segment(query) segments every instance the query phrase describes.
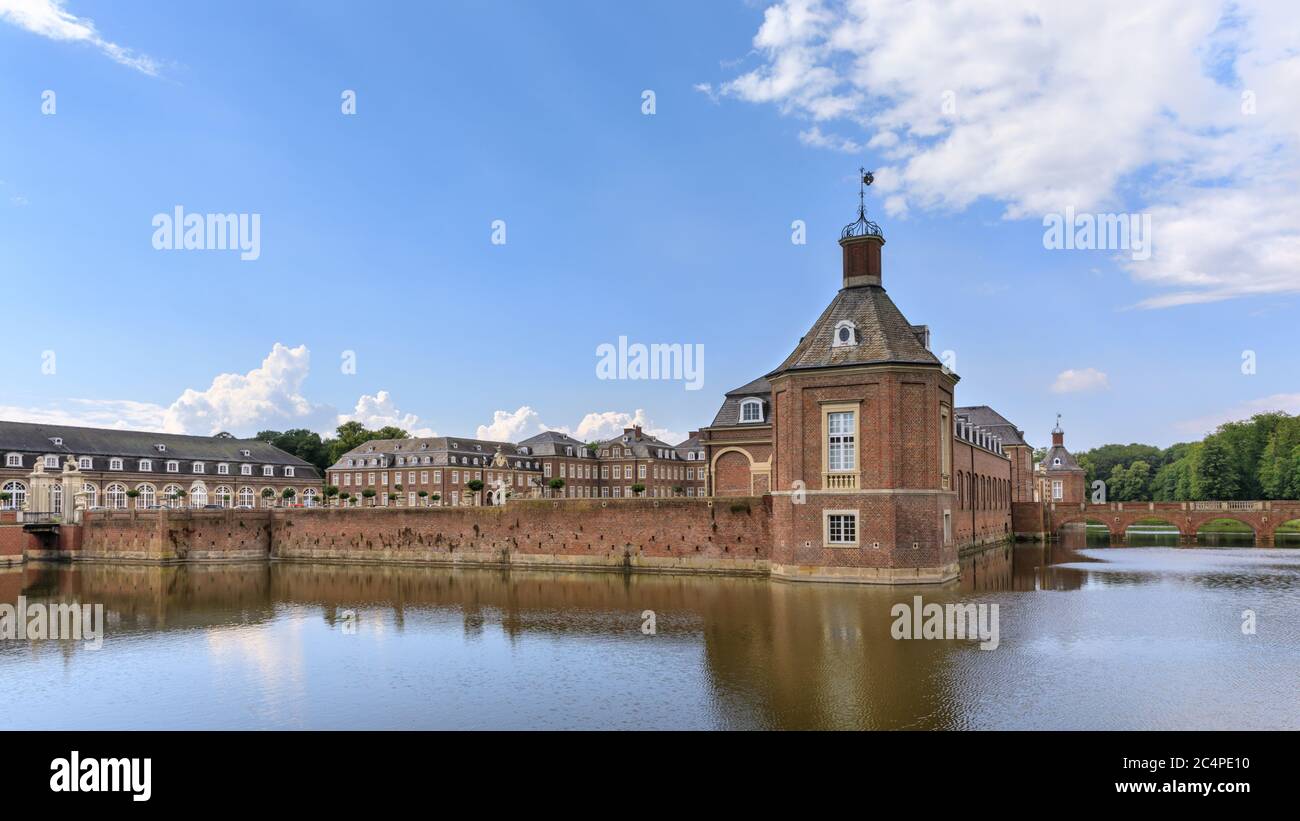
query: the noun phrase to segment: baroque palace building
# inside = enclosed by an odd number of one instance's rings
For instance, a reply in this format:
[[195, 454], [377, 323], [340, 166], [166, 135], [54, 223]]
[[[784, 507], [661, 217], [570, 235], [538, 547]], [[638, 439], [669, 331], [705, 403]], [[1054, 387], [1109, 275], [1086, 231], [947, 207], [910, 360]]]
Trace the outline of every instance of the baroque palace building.
[[[675, 447], [643, 432], [640, 426], [626, 428], [620, 436], [596, 443], [584, 443], [559, 431], [547, 431], [516, 443], [449, 437], [370, 441], [346, 453], [326, 471], [327, 482], [350, 496], [378, 506], [406, 506], [494, 504], [511, 497], [584, 498], [631, 498], [638, 495], [634, 486], [643, 486], [640, 496], [656, 498], [705, 496], [706, 471], [703, 448], [694, 437]], [[483, 487], [475, 492], [468, 483], [482, 481]]]
[[0, 492], [7, 494], [0, 507], [61, 514], [72, 511], [78, 500], [82, 508], [147, 509], [162, 507], [258, 507], [288, 503], [314, 505], [321, 499], [321, 475], [315, 466], [260, 440], [235, 438], [229, 434], [199, 436], [0, 421]]

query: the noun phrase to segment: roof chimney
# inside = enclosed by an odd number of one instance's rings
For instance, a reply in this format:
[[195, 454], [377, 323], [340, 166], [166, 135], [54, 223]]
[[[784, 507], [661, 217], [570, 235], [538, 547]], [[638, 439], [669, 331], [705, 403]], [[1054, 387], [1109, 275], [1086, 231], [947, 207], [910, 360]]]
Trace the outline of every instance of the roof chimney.
[[857, 220], [843, 227], [839, 242], [843, 250], [843, 288], [881, 285], [881, 248], [885, 241], [879, 226], [865, 217], [865, 187], [870, 185], [874, 179], [873, 175], [860, 168], [860, 202]]

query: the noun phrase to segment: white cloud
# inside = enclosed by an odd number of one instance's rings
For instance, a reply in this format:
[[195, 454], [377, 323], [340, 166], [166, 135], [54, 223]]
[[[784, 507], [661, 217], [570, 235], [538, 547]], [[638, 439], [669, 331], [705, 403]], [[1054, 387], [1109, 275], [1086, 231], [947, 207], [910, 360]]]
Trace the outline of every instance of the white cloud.
[[1213, 432], [1218, 426], [1226, 422], [1248, 419], [1256, 414], [1278, 411], [1300, 416], [1300, 393], [1281, 393], [1244, 402], [1225, 410], [1193, 419], [1177, 422], [1174, 427], [1190, 435], [1201, 436]]
[[227, 373], [216, 376], [205, 390], [187, 389], [169, 406], [129, 400], [72, 399], [39, 407], [0, 405], [0, 418], [17, 421], [204, 435], [225, 431], [248, 437], [261, 430], [305, 428], [327, 435], [344, 422], [356, 419], [370, 429], [396, 425], [416, 436], [437, 436], [414, 414], [399, 411], [388, 392], [380, 389], [375, 395], [361, 395], [352, 413], [338, 414], [332, 405], [312, 402], [304, 395], [303, 386], [310, 371], [310, 352], [304, 344], [292, 349], [277, 342], [259, 367], [244, 374]]
[[684, 434], [656, 426], [648, 417], [643, 409], [638, 409], [633, 413], [611, 411], [587, 413], [576, 427], [546, 425], [536, 411], [528, 406], [522, 406], [513, 412], [501, 410], [494, 412], [492, 424], [478, 426], [476, 436], [481, 439], [516, 442], [547, 430], [552, 430], [570, 435], [584, 442], [608, 439], [621, 434], [625, 428], [640, 425], [646, 433], [674, 445], [686, 439]]
[[64, 9], [64, 0], [0, 0], [0, 19], [36, 34], [53, 40], [83, 42], [90, 44], [115, 61], [151, 76], [158, 76], [159, 66], [154, 59], [104, 39], [99, 33], [93, 21], [87, 18], [78, 17]]
[[478, 425], [475, 438], [493, 441], [503, 441], [516, 442], [549, 429], [543, 425], [537, 412], [528, 406], [522, 406], [513, 412], [500, 410], [494, 412], [492, 424], [486, 425]]
[[862, 150], [862, 146], [853, 140], [834, 134], [824, 134], [818, 125], [813, 125], [811, 128], [800, 132], [798, 136], [801, 143], [808, 146], [829, 149], [849, 153], [856, 153]]
[[890, 214], [906, 214], [910, 208], [961, 210], [982, 199], [1001, 202], [1009, 219], [1032, 218], [1066, 209], [1144, 212], [1153, 216], [1154, 250], [1150, 260], [1121, 262], [1136, 280], [1160, 290], [1141, 306], [1153, 308], [1249, 295], [1300, 291], [1300, 98], [1293, 90], [1300, 84], [1300, 19], [1289, 0], [1156, 0], [1136, 8], [1127, 0], [1074, 4], [1043, 0], [1015, 0], [994, 4], [978, 0], [783, 0], [768, 8], [753, 42], [761, 64], [717, 86], [720, 94], [767, 105], [814, 123], [799, 139], [810, 146], [857, 139], [824, 137], [820, 127], [833, 120], [860, 130], [869, 149], [882, 161], [875, 178]]
[[303, 426], [317, 431], [327, 426], [334, 414], [329, 406], [313, 404], [302, 395], [302, 386], [310, 370], [310, 352], [304, 344], [292, 349], [276, 342], [272, 350], [259, 367], [243, 375], [230, 373], [217, 375], [206, 390], [187, 389], [168, 409], [163, 421], [163, 429], [168, 432], [208, 435], [223, 431], [244, 431], [267, 428], [281, 430]]
[[161, 430], [167, 409], [161, 405], [125, 400], [104, 400], [72, 399], [68, 401], [72, 408], [50, 405], [43, 407], [0, 406], [0, 418], [11, 421], [41, 423], [61, 425], [98, 427], [129, 430]]
[[375, 396], [364, 395], [360, 397], [352, 414], [339, 415], [338, 425], [348, 421], [360, 421], [365, 427], [372, 430], [388, 426], [398, 427], [417, 437], [431, 437], [439, 435], [430, 428], [422, 426], [418, 416], [398, 410], [394, 404], [388, 391], [380, 390]]
[[1109, 389], [1109, 381], [1106, 374], [1094, 368], [1090, 367], [1083, 369], [1068, 369], [1059, 373], [1050, 389], [1055, 393], [1069, 393]]

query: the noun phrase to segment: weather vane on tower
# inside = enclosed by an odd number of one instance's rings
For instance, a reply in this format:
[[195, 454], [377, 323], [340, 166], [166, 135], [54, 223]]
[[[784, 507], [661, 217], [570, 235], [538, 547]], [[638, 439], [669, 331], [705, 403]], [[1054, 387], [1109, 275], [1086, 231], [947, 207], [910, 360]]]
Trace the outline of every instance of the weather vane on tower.
[[874, 174], [860, 167], [859, 172], [860, 185], [858, 219], [854, 222], [844, 227], [841, 233], [841, 239], [860, 236], [878, 236], [884, 238], [879, 225], [866, 218], [865, 203], [865, 188], [874, 182]]

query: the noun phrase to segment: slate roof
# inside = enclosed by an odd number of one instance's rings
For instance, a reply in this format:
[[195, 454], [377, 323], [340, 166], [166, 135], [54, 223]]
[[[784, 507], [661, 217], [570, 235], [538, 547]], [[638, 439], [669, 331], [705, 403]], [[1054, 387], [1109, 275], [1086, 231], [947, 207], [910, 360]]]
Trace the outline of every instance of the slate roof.
[[[634, 433], [626, 431], [621, 435], [602, 441], [599, 446], [603, 449], [608, 446], [620, 445], [625, 449], [631, 449], [633, 453], [631, 458], [652, 459], [662, 458], [655, 452], [660, 449], [675, 453], [676, 449], [671, 445], [653, 436], [642, 433], [639, 439]], [[670, 455], [665, 458], [680, 458], [674, 455]]]
[[1015, 425], [987, 405], [955, 408], [955, 414], [959, 417], [965, 417], [968, 422], [990, 431], [1001, 439], [1004, 447], [1020, 445], [1028, 447], [1028, 443], [1024, 439], [1023, 431], [1019, 430]]
[[[927, 349], [918, 336], [924, 326], [912, 326], [880, 285], [866, 285], [841, 289], [794, 350], [777, 368], [767, 375], [768, 379], [787, 371], [851, 365], [896, 363], [940, 366], [942, 362]], [[858, 344], [832, 348], [835, 327], [841, 320], [851, 320], [855, 325], [861, 338]]]
[[557, 431], [546, 431], [518, 442], [518, 447], [527, 447], [531, 454], [541, 456], [565, 456], [564, 447], [570, 447], [574, 449], [573, 458], [581, 457], [589, 454], [586, 444], [567, 434]]
[[740, 404], [744, 399], [752, 397], [762, 399], [764, 408], [763, 423], [746, 423], [747, 425], [762, 426], [770, 423], [771, 387], [766, 377], [760, 377], [725, 394], [724, 401], [709, 427], [724, 427], [740, 425]]
[[[396, 457], [416, 457], [420, 460], [410, 467], [451, 467], [490, 468], [498, 448], [510, 459], [510, 467], [515, 469], [517, 460], [521, 465], [516, 469], [533, 470], [524, 461], [534, 457], [520, 455], [514, 443], [456, 437], [419, 437], [417, 438], [373, 440], [364, 443], [342, 455], [329, 469], [344, 471], [375, 467], [402, 469], [408, 465], [396, 465]], [[381, 465], [362, 464], [347, 465], [348, 459], [381, 459]], [[471, 462], [474, 458], [481, 460], [477, 466]], [[451, 455], [458, 457], [456, 463], [450, 460]], [[423, 457], [429, 457], [427, 464]]]
[[674, 447], [679, 459], [686, 460], [689, 453], [693, 453], [697, 455], [692, 458], [697, 461], [702, 459], [704, 449], [697, 432], [686, 440]]
[[[204, 436], [20, 422], [0, 421], [0, 453], [19, 452], [42, 454], [70, 454], [76, 456], [115, 456], [161, 460], [249, 463], [295, 467], [296, 478], [309, 479], [318, 476], [315, 465], [260, 440], [235, 438], [228, 435]], [[62, 439], [62, 446], [53, 445], [52, 438]], [[165, 453], [156, 449], [159, 443], [166, 447]], [[241, 455], [244, 450], [250, 451], [248, 456]]]
[[[1041, 469], [1048, 472], [1074, 471], [1085, 472], [1070, 453], [1062, 446], [1052, 446], [1039, 464]], [[1062, 463], [1058, 466], [1052, 466], [1055, 458], [1060, 458]]]

